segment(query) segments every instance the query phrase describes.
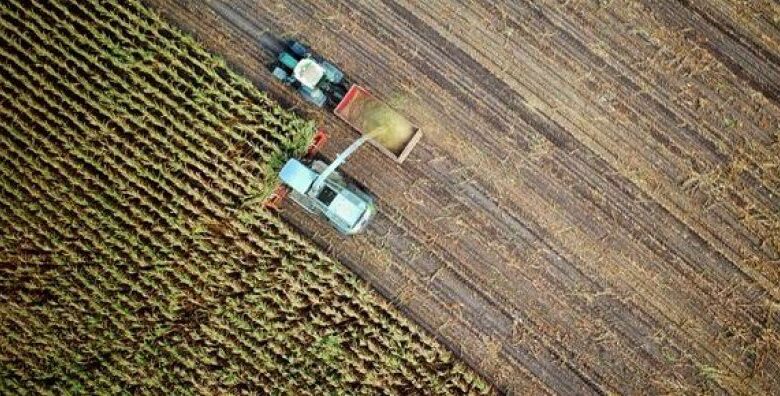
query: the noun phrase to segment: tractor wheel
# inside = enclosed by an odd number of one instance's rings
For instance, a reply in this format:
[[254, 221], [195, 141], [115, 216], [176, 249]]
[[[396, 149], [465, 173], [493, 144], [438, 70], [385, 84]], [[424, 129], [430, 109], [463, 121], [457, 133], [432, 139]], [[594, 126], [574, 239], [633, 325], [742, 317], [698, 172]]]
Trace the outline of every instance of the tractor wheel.
[[310, 51], [308, 47], [297, 41], [292, 41], [289, 46], [289, 48], [294, 54], [300, 58], [304, 58], [310, 54]]
[[289, 76], [289, 74], [282, 68], [277, 66], [273, 69], [272, 73], [274, 77], [278, 79], [278, 80], [286, 83]]

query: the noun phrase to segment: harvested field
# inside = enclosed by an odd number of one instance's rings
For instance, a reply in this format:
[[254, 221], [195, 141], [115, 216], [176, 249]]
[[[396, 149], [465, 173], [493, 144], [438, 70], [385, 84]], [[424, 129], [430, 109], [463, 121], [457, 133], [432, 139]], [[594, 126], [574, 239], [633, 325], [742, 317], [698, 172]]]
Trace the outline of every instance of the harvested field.
[[279, 218], [263, 210], [258, 201], [275, 185], [276, 166], [307, 148], [314, 126], [286, 111], [195, 43], [136, 1], [37, 1], [7, 0], [0, 5], [0, 319], [0, 394], [237, 393], [331, 394], [347, 388], [363, 393], [490, 393], [484, 382], [429, 336], [407, 321], [363, 282], [289, 229]]
[[325, 152], [330, 158], [358, 135], [339, 121], [299, 102], [294, 93], [274, 82], [264, 66], [270, 61], [265, 33], [299, 38], [381, 96], [404, 98], [399, 107], [422, 127], [426, 135], [401, 167], [372, 148], [362, 149], [344, 168], [378, 197], [380, 214], [364, 236], [345, 239], [291, 205], [283, 216], [326, 248], [505, 391], [518, 394], [691, 393], [779, 394], [780, 390], [780, 113], [780, 7], [772, 1], [622, 1], [455, 1], [365, 0], [282, 2], [245, 0], [200, 2], [149, 0], [279, 99], [299, 104], [301, 111], [320, 118], [334, 136]]

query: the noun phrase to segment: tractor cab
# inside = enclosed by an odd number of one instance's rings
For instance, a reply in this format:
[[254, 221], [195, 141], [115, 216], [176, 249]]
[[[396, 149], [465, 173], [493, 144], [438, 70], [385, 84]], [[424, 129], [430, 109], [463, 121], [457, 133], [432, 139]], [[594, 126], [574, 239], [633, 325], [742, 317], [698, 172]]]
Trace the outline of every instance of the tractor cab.
[[293, 40], [287, 43], [284, 50], [279, 53], [276, 60], [271, 67], [273, 75], [280, 81], [297, 89], [305, 100], [319, 107], [327, 106], [334, 108], [344, 97], [349, 87], [349, 83], [345, 80], [343, 72], [334, 65], [311, 52], [309, 48], [297, 41]]

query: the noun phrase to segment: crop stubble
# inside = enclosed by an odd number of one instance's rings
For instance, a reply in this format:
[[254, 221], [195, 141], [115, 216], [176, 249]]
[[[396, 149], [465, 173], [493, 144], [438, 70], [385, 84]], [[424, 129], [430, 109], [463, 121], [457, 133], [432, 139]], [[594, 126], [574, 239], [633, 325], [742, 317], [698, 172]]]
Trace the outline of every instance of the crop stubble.
[[8, 1], [0, 5], [0, 190], [0, 393], [31, 391], [38, 393], [146, 391], [157, 392], [309, 392], [318, 394], [351, 388], [365, 392], [409, 393], [422, 390], [455, 393], [489, 391], [482, 381], [436, 342], [409, 323], [362, 282], [289, 229], [282, 221], [260, 208], [258, 202], [274, 185], [275, 168], [284, 158], [304, 151], [314, 126], [284, 110], [192, 40], [166, 24], [139, 2]]
[[[217, 1], [195, 7], [173, 0], [153, 0], [171, 17], [281, 98], [293, 101], [290, 92], [273, 82], [262, 66], [269, 61], [258, 38], [263, 31], [299, 37], [346, 69], [347, 74], [387, 96], [399, 95], [409, 99], [404, 108], [427, 134], [402, 167], [391, 167], [375, 149], [360, 151], [344, 169], [380, 197], [380, 214], [367, 235], [344, 241], [294, 208], [284, 215], [324, 246], [503, 389], [518, 393], [545, 391], [564, 393], [727, 391], [746, 394], [779, 390], [780, 223], [780, 140], [778, 109], [780, 11], [773, 2], [577, 1], [332, 1], [310, 2]], [[326, 154], [332, 155], [356, 135], [329, 116], [312, 114], [323, 119], [335, 137]]]

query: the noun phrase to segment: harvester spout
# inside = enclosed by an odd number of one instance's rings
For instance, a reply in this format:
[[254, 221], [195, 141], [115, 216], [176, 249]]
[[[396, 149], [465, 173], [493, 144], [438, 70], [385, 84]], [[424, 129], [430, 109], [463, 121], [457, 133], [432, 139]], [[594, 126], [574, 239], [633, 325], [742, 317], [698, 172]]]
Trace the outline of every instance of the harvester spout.
[[381, 130], [376, 132], [363, 135], [337, 156], [335, 160], [320, 174], [314, 182], [310, 191], [315, 195], [319, 193], [324, 185], [327, 179], [339, 166], [345, 162], [348, 157], [367, 141], [373, 137], [380, 134]]

